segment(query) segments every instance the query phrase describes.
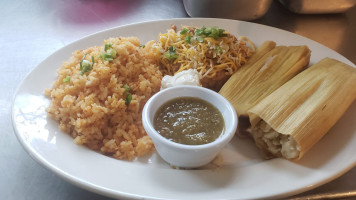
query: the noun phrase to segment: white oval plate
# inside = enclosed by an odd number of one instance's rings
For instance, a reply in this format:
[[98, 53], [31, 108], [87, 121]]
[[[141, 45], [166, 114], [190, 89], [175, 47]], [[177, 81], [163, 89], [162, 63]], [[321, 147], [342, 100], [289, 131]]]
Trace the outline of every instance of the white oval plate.
[[81, 187], [100, 194], [116, 198], [182, 199], [246, 199], [283, 197], [303, 192], [321, 185], [338, 177], [356, 165], [356, 123], [354, 123], [356, 116], [356, 104], [354, 103], [339, 121], [319, 143], [300, 161], [295, 163], [281, 159], [263, 160], [251, 140], [235, 138], [221, 153], [225, 164], [219, 169], [178, 170], [172, 169], [155, 154], [131, 162], [118, 160], [105, 156], [81, 146], [74, 144], [70, 136], [58, 130], [58, 124], [46, 115], [45, 109], [49, 104], [49, 99], [44, 97], [44, 89], [50, 87], [57, 76], [56, 71], [64, 61], [68, 60], [73, 51], [103, 44], [104, 39], [111, 37], [124, 36], [137, 36], [142, 43], [151, 40], [157, 40], [158, 34], [166, 31], [172, 23], [178, 26], [182, 25], [207, 26], [218, 26], [225, 29], [235, 35], [248, 36], [257, 46], [266, 40], [276, 41], [278, 45], [307, 45], [312, 51], [311, 64], [315, 63], [325, 57], [332, 57], [355, 67], [355, 65], [339, 54], [311, 40], [289, 32], [270, 27], [247, 22], [219, 19], [177, 19], [149, 22], [118, 27], [88, 36], [64, 47], [50, 56], [41, 63], [27, 76], [19, 87], [13, 101], [12, 112], [13, 126], [19, 140], [28, 153], [38, 162], [61, 177]]

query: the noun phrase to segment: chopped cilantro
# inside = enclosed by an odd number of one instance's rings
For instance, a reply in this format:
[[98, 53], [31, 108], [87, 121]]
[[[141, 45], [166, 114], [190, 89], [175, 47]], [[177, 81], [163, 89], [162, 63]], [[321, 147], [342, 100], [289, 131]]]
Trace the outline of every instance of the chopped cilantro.
[[185, 38], [185, 42], [189, 44], [191, 44], [191, 36], [189, 35], [188, 34]]
[[200, 28], [202, 29], [196, 29], [195, 32], [196, 35], [203, 35], [205, 28], [205, 27]]
[[215, 27], [203, 27], [199, 29], [197, 29], [196, 28], [195, 33], [197, 36], [210, 37], [216, 39], [216, 40], [220, 38], [220, 37], [224, 37], [228, 35], [224, 33], [225, 31], [226, 30]]
[[180, 33], [182, 35], [186, 34], [188, 31], [189, 30], [185, 28], [181, 30]]

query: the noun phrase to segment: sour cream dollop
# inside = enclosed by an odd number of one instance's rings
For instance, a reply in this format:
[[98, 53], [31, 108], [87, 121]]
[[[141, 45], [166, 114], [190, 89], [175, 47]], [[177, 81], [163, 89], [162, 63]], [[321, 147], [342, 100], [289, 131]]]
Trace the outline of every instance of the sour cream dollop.
[[193, 69], [187, 69], [189, 70], [185, 70], [178, 73], [173, 76], [169, 76], [169, 75], [164, 76], [161, 82], [161, 90], [171, 87], [179, 85], [188, 85], [201, 86], [200, 80], [201, 78], [201, 76], [197, 70]]

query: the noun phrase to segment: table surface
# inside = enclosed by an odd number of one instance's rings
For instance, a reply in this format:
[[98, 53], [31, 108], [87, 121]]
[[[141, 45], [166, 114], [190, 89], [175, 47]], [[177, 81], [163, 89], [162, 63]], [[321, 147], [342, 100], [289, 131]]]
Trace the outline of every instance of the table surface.
[[[27, 0], [0, 1], [0, 55], [0, 91], [4, 91], [0, 98], [0, 126], [1, 130], [0, 149], [0, 199], [67, 199], [110, 199], [77, 187], [60, 178], [34, 161], [24, 150], [16, 138], [11, 121], [11, 102], [16, 88], [25, 76], [43, 60], [57, 50], [70, 43], [87, 35], [109, 28], [132, 23], [172, 18], [189, 18], [184, 8], [182, 1], [176, 0], [141, 0], [137, 1], [123, 0], [39, 0], [35, 1]], [[356, 64], [356, 6], [344, 13], [338, 14], [307, 15], [295, 14], [283, 7], [278, 1], [274, 1], [266, 15], [252, 22], [267, 25], [293, 32], [319, 42], [341, 54]], [[356, 189], [356, 166], [350, 171], [333, 181], [303, 194], [314, 194], [322, 192], [333, 192]]]

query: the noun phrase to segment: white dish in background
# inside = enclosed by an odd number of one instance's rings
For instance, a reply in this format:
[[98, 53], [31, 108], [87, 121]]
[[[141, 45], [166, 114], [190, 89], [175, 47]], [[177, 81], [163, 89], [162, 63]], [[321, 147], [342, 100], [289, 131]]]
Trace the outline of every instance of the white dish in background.
[[356, 103], [353, 103], [346, 113], [330, 131], [301, 161], [294, 163], [281, 159], [263, 160], [261, 156], [251, 140], [235, 138], [230, 143], [222, 152], [223, 166], [218, 169], [178, 170], [172, 169], [155, 153], [149, 156], [131, 162], [118, 160], [105, 156], [81, 146], [76, 145], [70, 136], [58, 130], [58, 124], [47, 116], [45, 110], [49, 103], [48, 99], [44, 97], [44, 90], [52, 85], [57, 76], [56, 71], [64, 61], [68, 60], [72, 52], [92, 46], [103, 44], [104, 39], [117, 36], [137, 36], [142, 43], [151, 40], [157, 40], [159, 33], [167, 30], [171, 23], [178, 25], [211, 26], [218, 26], [235, 35], [241, 35], [249, 37], [257, 46], [266, 40], [276, 41], [278, 45], [307, 45], [312, 50], [311, 65], [325, 57], [332, 57], [355, 67], [355, 65], [339, 54], [316, 42], [289, 32], [270, 27], [247, 22], [219, 19], [196, 19], [175, 19], [142, 23], [115, 28], [94, 34], [77, 41], [64, 47], [50, 56], [37, 66], [24, 80], [20, 85], [13, 100], [12, 111], [13, 126], [19, 141], [30, 155], [38, 162], [61, 177], [78, 186], [103, 195], [118, 198], [179, 199], [247, 199], [283, 197], [303, 192], [319, 186], [340, 176], [356, 165]]
[[198, 0], [200, 1], [192, 0], [183, 0], [184, 7], [188, 15], [192, 17], [200, 17], [221, 18], [241, 20], [253, 20], [261, 17], [266, 14], [270, 7], [273, 0], [238, 0], [240, 1], [232, 0], [221, 0], [217, 1], [213, 0]]

